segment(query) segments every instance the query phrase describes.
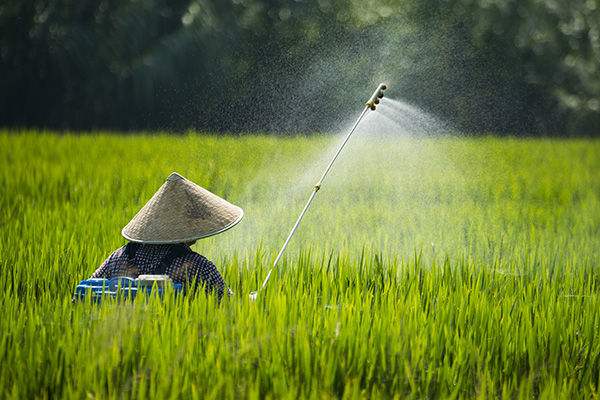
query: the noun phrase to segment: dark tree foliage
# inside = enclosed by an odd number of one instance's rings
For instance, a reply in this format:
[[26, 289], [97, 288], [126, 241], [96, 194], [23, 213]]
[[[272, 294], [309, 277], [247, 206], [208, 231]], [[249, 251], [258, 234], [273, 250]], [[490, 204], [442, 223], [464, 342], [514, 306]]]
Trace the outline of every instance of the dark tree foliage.
[[432, 111], [463, 131], [538, 134], [600, 134], [600, 0], [376, 0], [193, 0], [5, 0], [0, 3], [0, 125], [67, 129], [174, 130], [302, 132], [332, 129], [353, 113], [380, 79], [393, 84], [390, 93]]

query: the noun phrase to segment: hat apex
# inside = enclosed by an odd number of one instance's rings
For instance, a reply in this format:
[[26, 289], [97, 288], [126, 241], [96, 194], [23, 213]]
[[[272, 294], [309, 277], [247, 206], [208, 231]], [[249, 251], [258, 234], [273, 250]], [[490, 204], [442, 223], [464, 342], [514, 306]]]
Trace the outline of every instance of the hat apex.
[[186, 179], [185, 178], [176, 172], [172, 172], [167, 178], [167, 181], [174, 181], [182, 179]]

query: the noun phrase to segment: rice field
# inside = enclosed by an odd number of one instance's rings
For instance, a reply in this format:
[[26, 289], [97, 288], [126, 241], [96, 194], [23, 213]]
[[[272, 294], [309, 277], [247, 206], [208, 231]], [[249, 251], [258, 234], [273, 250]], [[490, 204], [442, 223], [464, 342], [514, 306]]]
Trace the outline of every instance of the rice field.
[[[259, 286], [339, 137], [325, 135], [278, 137], [264, 135], [220, 136], [195, 133], [179, 136], [0, 131], [0, 398], [320, 398], [566, 398], [599, 398], [600, 382], [600, 141], [591, 139], [462, 138], [458, 137], [418, 138], [363, 134], [353, 141], [322, 188], [273, 279], [254, 304], [247, 295]], [[73, 304], [70, 300], [76, 283], [89, 275], [115, 249], [125, 243], [119, 231], [174, 170], [245, 209], [246, 217], [237, 227], [221, 235], [197, 242], [194, 249], [215, 262], [235, 294], [218, 305], [213, 297], [139, 298], [133, 303]]]

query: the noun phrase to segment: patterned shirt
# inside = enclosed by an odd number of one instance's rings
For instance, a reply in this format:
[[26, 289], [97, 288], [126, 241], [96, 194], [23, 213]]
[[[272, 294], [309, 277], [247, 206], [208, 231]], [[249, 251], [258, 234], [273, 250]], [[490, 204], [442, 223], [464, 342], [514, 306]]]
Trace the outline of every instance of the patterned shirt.
[[[226, 288], [225, 282], [213, 263], [201, 255], [192, 251], [186, 244], [136, 244], [135, 251], [131, 251], [131, 243], [118, 249], [110, 255], [92, 275], [91, 278], [109, 278], [122, 276], [136, 278], [140, 275], [163, 273], [168, 276], [175, 282], [186, 284], [190, 284], [194, 286], [203, 285], [207, 293], [214, 291], [220, 299], [226, 290], [229, 296], [232, 292]], [[164, 271], [158, 271], [162, 266], [164, 260], [171, 254], [176, 246], [180, 246], [180, 256], [174, 258]]]

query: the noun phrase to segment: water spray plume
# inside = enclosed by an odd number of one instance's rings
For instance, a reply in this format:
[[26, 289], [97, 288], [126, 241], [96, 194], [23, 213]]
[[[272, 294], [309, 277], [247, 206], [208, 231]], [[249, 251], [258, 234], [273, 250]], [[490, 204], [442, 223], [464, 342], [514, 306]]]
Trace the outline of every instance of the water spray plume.
[[384, 97], [384, 92], [387, 88], [386, 84], [381, 83], [366, 103], [364, 108], [356, 121], [324, 171], [320, 179], [314, 187], [306, 204], [299, 215], [288, 236], [277, 256], [272, 267], [268, 272], [262, 284], [258, 290], [250, 293], [250, 300], [256, 300], [259, 291], [264, 290], [270, 279], [272, 272], [274, 271], [282, 257], [291, 239], [298, 228], [304, 216], [310, 207], [317, 193], [320, 189], [323, 182], [343, 149], [361, 121], [369, 110], [375, 111], [380, 99]]

